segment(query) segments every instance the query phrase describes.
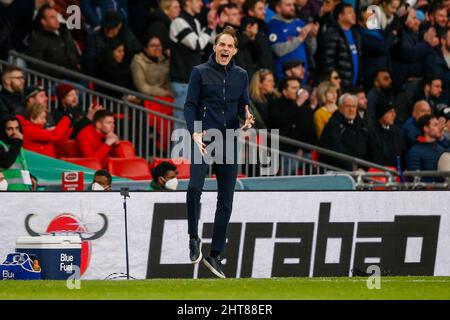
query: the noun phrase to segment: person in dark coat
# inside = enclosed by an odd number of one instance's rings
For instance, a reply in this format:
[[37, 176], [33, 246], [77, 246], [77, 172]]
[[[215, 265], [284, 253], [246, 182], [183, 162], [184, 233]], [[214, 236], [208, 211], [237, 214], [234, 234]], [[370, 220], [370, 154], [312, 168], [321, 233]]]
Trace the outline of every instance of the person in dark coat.
[[450, 97], [450, 28], [448, 28], [440, 34], [440, 46], [435, 48], [427, 57], [426, 68], [429, 72], [439, 76], [442, 80], [444, 89], [445, 90], [444, 95], [447, 99]]
[[[97, 76], [100, 79], [113, 84], [128, 89], [133, 89], [131, 71], [129, 63], [126, 62], [125, 57], [125, 44], [119, 40], [110, 43], [105, 50], [105, 55], [98, 60], [96, 65], [98, 69]], [[99, 91], [111, 96], [118, 98], [122, 98], [122, 93], [117, 91], [105, 88], [99, 86]]]
[[[439, 121], [435, 115], [425, 115], [418, 120], [418, 127], [420, 127], [422, 133], [418, 138], [418, 143], [411, 147], [406, 154], [406, 162], [407, 170], [412, 171], [437, 171], [438, 158], [447, 150], [442, 145], [437, 142], [441, 135], [441, 131]], [[437, 182], [442, 181], [442, 178], [423, 177], [421, 180], [424, 182]]]
[[380, 165], [385, 166], [397, 167], [398, 161], [401, 161], [406, 151], [406, 147], [401, 130], [394, 124], [396, 115], [395, 107], [392, 101], [380, 99], [376, 107], [376, 117], [377, 119], [369, 128], [368, 160]]
[[[334, 113], [325, 127], [320, 138], [319, 145], [324, 148], [350, 156], [362, 159], [367, 160], [368, 156], [368, 128], [364, 126], [363, 122], [357, 115], [357, 100], [356, 96], [346, 93], [339, 98], [339, 109]], [[319, 161], [350, 171], [354, 170], [351, 162], [320, 154], [319, 155]]]
[[[38, 27], [31, 36], [30, 45], [26, 54], [32, 57], [70, 70], [77, 71], [81, 71], [81, 60], [80, 53], [70, 32], [65, 26], [59, 23], [57, 16], [57, 11], [48, 5], [44, 5], [39, 10], [35, 20], [38, 22]], [[58, 72], [52, 71], [37, 65], [33, 65], [33, 68], [46, 74], [58, 78], [68, 77]]]
[[364, 83], [364, 87], [368, 90], [372, 87], [373, 83], [372, 81], [379, 70], [383, 69], [391, 73], [392, 69], [392, 61], [390, 52], [392, 47], [395, 45], [398, 40], [396, 35], [396, 31], [384, 32], [378, 29], [373, 30], [367, 29], [368, 10], [367, 12], [368, 6], [362, 6], [358, 13], [358, 24], [356, 27], [357, 32], [361, 35], [362, 64], [365, 68], [362, 68]]
[[[279, 135], [311, 144], [317, 144], [313, 119], [313, 111], [307, 102], [309, 95], [305, 89], [299, 94], [301, 86], [299, 79], [295, 78], [286, 78], [282, 80], [280, 89], [282, 96], [278, 99], [270, 100], [268, 105], [269, 113], [269, 127], [272, 129], [280, 129]], [[298, 151], [298, 147], [280, 143], [280, 150], [294, 154]]]
[[415, 9], [410, 8], [403, 18], [403, 27], [401, 28], [398, 36], [399, 40], [392, 50], [393, 66], [393, 76], [394, 84], [397, 90], [401, 89], [404, 83], [408, 78], [421, 77], [425, 76], [425, 62], [428, 55], [432, 50], [432, 48], [439, 45], [439, 41], [436, 35], [434, 28], [430, 28], [422, 38], [419, 33], [419, 28], [420, 22], [417, 18]]
[[147, 36], [156, 36], [161, 40], [163, 47], [164, 52], [169, 49], [169, 41], [170, 25], [172, 21], [180, 15], [181, 9], [180, 5], [178, 0], [162, 0], [159, 4], [159, 9], [151, 13], [149, 21], [150, 21], [146, 32]]
[[428, 102], [424, 100], [418, 100], [414, 105], [413, 110], [411, 115], [405, 122], [402, 127], [403, 134], [408, 149], [412, 146], [417, 143], [417, 139], [421, 133], [420, 129], [418, 125], [418, 120], [422, 117], [426, 115], [431, 115], [432, 113], [431, 108]]
[[435, 114], [439, 104], [444, 104], [448, 105], [450, 103], [443, 96], [443, 81], [439, 76], [430, 74], [422, 79], [421, 83], [420, 83], [414, 96], [414, 100], [416, 101], [420, 100], [424, 100], [428, 102], [431, 108], [433, 114]]
[[128, 27], [124, 26], [121, 14], [113, 11], [108, 13], [103, 17], [102, 24], [102, 28], [89, 35], [86, 39], [86, 45], [83, 57], [83, 67], [86, 73], [96, 78], [96, 63], [104, 58], [106, 48], [112, 44], [110, 43], [119, 41], [124, 43], [126, 62], [130, 62], [132, 57], [143, 49], [140, 43]]
[[24, 97], [23, 95], [25, 83], [25, 78], [22, 71], [16, 67], [12, 66], [10, 67], [4, 67], [2, 75], [2, 89], [0, 92], [0, 119], [8, 115], [14, 115], [18, 114], [25, 115], [26, 109], [24, 103]]
[[361, 39], [359, 34], [356, 30], [354, 26], [356, 22], [355, 13], [351, 5], [344, 3], [339, 3], [334, 10], [334, 16], [337, 23], [328, 29], [324, 34], [323, 53], [323, 71], [327, 72], [334, 69], [338, 72], [342, 80], [341, 84], [344, 89], [360, 85], [362, 80], [361, 49]]
[[391, 75], [389, 71], [385, 69], [379, 69], [376, 73], [373, 81], [373, 85], [372, 89], [368, 93], [367, 97], [368, 99], [368, 103], [367, 114], [369, 118], [373, 121], [377, 121], [376, 114], [376, 110], [375, 110], [379, 100], [394, 100], [393, 89], [393, 85]]

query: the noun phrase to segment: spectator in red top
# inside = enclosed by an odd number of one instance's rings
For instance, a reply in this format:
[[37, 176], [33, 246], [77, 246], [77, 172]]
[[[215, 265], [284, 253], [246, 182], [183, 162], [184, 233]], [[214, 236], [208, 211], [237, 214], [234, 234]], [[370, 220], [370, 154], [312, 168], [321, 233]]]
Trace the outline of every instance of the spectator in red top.
[[93, 124], [86, 127], [80, 131], [76, 138], [77, 146], [83, 157], [95, 157], [103, 167], [106, 167], [111, 152], [114, 146], [118, 144], [119, 140], [118, 136], [114, 132], [115, 127], [113, 114], [106, 110], [99, 110], [94, 114]]
[[57, 143], [63, 143], [67, 141], [72, 131], [71, 123], [72, 121], [69, 116], [65, 116], [60, 120], [56, 126], [50, 129], [46, 129], [45, 125], [47, 121], [47, 116], [48, 112], [46, 106], [38, 104], [33, 104], [27, 108], [26, 119], [19, 115], [17, 116], [23, 129], [23, 133], [24, 137], [23, 142], [23, 147], [28, 150], [32, 151], [51, 157], [55, 157], [55, 150], [54, 145]]

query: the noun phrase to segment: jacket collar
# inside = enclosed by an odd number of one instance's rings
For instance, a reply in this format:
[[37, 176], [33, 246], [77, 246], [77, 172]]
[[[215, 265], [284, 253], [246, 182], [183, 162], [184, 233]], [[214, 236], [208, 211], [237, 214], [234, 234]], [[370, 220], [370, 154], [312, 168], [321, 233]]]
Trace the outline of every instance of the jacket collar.
[[208, 62], [208, 66], [209, 65], [218, 70], [222, 71], [227, 70], [225, 71], [230, 71], [231, 69], [235, 67], [235, 63], [233, 57], [230, 62], [226, 67], [225, 65], [225, 67], [216, 62], [215, 57], [215, 53], [212, 53], [209, 58]]

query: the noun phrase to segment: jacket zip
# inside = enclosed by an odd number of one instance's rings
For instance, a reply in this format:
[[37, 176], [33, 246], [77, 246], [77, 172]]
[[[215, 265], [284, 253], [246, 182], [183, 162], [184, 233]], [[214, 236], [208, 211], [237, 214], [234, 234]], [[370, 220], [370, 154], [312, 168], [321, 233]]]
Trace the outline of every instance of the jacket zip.
[[225, 127], [226, 129], [225, 107], [226, 109], [226, 80], [227, 74], [226, 65], [224, 68], [225, 77], [223, 81], [223, 91], [224, 107], [222, 111], [224, 124], [224, 129]]

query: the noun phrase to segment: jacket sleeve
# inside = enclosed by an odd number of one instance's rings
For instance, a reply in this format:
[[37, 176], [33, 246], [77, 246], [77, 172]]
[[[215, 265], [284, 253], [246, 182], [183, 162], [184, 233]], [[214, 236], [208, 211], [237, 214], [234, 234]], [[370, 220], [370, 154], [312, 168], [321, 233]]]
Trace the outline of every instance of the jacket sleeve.
[[95, 157], [101, 164], [104, 159], [108, 156], [112, 148], [112, 147], [104, 143], [95, 151], [91, 143], [92, 137], [89, 136], [88, 131], [84, 131], [79, 134], [76, 139], [77, 145], [79, 150], [83, 157]]
[[422, 170], [421, 169], [421, 160], [420, 153], [418, 152], [416, 147], [412, 147], [407, 153], [406, 158], [406, 166], [407, 170], [412, 171]]
[[10, 145], [10, 147], [8, 151], [6, 151], [1, 145], [0, 148], [0, 168], [8, 169], [15, 161], [19, 154], [23, 141], [19, 139], [14, 139]]
[[335, 68], [335, 64], [336, 60], [335, 58], [337, 50], [337, 48], [339, 45], [339, 38], [337, 35], [337, 31], [333, 28], [327, 30], [324, 35], [323, 47], [323, 68], [325, 72], [331, 71]]
[[195, 132], [194, 129], [194, 121], [196, 120], [197, 110], [199, 102], [201, 90], [201, 77], [200, 73], [197, 68], [194, 67], [190, 77], [187, 95], [184, 107], [184, 114], [188, 130], [191, 134]]
[[60, 140], [66, 136], [68, 131], [72, 132], [69, 127], [71, 122], [70, 117], [64, 116], [61, 120], [56, 126], [54, 130], [50, 130], [38, 128], [34, 128], [26, 130], [24, 127], [24, 138], [27, 140], [37, 142], [56, 142]]
[[244, 88], [239, 99], [238, 110], [238, 115], [241, 119], [245, 120], [245, 106], [247, 105], [249, 108], [250, 113], [251, 105], [249, 96], [248, 83], [248, 76], [247, 71], [244, 71], [245, 79], [245, 83]]
[[408, 35], [404, 34], [399, 43], [398, 54], [401, 59], [406, 62], [420, 62], [420, 60], [425, 59], [432, 48], [428, 43], [422, 40], [416, 43], [414, 43]]

